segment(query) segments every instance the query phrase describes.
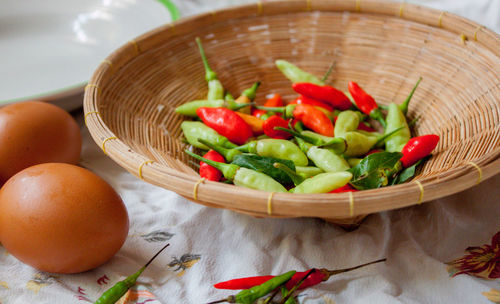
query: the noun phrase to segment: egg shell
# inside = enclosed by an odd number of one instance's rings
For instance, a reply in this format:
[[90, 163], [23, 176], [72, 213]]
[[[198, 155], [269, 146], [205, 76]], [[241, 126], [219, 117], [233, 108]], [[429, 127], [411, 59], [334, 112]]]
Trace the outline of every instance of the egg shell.
[[82, 141], [79, 126], [70, 114], [58, 107], [48, 103], [36, 101], [30, 101], [10, 105], [0, 108], [0, 184], [5, 183], [11, 176], [24, 169], [33, 165], [50, 162], [57, 162], [77, 164], [79, 160]]
[[40, 270], [53, 273], [77, 273], [92, 269], [106, 262], [121, 248], [128, 234], [129, 222], [126, 208], [120, 197], [110, 185], [101, 178], [88, 170], [77, 166], [59, 163], [47, 163], [30, 167], [13, 176], [0, 190], [0, 240], [7, 251], [23, 262]]

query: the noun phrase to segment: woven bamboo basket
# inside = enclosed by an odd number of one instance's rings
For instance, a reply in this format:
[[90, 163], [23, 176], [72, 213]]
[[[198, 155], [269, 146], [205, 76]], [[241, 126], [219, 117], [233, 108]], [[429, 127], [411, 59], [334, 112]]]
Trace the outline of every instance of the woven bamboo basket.
[[[368, 214], [417, 204], [449, 195], [471, 187], [500, 171], [500, 37], [488, 29], [459, 16], [414, 5], [374, 0], [291, 0], [260, 2], [192, 17], [158, 28], [131, 41], [113, 53], [98, 67], [85, 90], [84, 106], [86, 123], [93, 138], [106, 154], [131, 173], [148, 182], [174, 191], [190, 200], [212, 207], [225, 208], [259, 217], [319, 217], [341, 224], [355, 224]], [[174, 108], [183, 103], [205, 97], [206, 91], [203, 68], [194, 40], [197, 36], [201, 37], [211, 65], [227, 89], [236, 95], [259, 79], [262, 83], [256, 101], [262, 103], [266, 94], [276, 91], [290, 101], [294, 95], [289, 82], [274, 66], [274, 59], [286, 59], [315, 74], [322, 75], [333, 62], [337, 63], [329, 81], [334, 86], [345, 89], [349, 80], [357, 81], [382, 104], [403, 101], [420, 75], [423, 80], [413, 99], [409, 112], [411, 118], [420, 117], [413, 130], [414, 135], [433, 133], [440, 135], [441, 140], [432, 157], [413, 180], [405, 184], [355, 193], [301, 195], [282, 193], [273, 194], [200, 179], [190, 158], [185, 153], [180, 124], [185, 118], [175, 114]]]

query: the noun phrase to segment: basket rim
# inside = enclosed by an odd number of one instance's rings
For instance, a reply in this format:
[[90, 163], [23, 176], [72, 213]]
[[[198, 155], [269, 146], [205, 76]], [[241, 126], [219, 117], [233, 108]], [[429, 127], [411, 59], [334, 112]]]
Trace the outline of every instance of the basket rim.
[[[346, 1], [308, 0], [275, 0], [237, 6], [193, 16], [159, 27], [143, 34], [120, 47], [112, 53], [98, 66], [85, 89], [84, 104], [85, 123], [93, 139], [103, 149], [106, 154], [126, 170], [145, 181], [173, 191], [184, 197], [207, 206], [230, 209], [239, 212], [265, 217], [305, 217], [349, 218], [371, 213], [400, 208], [421, 203], [463, 191], [500, 172], [500, 146], [497, 145], [494, 149], [471, 162], [464, 162], [463, 166], [455, 165], [452, 169], [430, 177], [415, 179], [410, 182], [385, 188], [337, 194], [311, 194], [271, 193], [214, 182], [201, 180], [198, 176], [182, 172], [150, 159], [135, 151], [121, 140], [109, 129], [99, 113], [99, 106], [102, 75], [112, 72], [136, 58], [132, 57], [123, 59], [121, 55], [133, 48], [140, 56], [143, 43], [155, 35], [168, 31], [172, 37], [180, 35], [183, 25], [209, 18], [213, 20], [222, 13], [226, 16], [235, 14], [235, 19], [276, 14], [315, 11], [339, 12], [348, 11], [353, 13], [387, 15], [443, 29], [455, 33], [466, 34], [500, 58], [500, 49], [493, 46], [500, 46], [500, 36], [485, 27], [467, 19], [448, 12], [436, 10], [418, 5], [380, 0], [354, 0]], [[223, 194], [242, 196], [246, 194], [245, 202], [227, 202], [221, 198]], [[427, 13], [433, 18], [421, 18], [407, 12]], [[451, 19], [462, 24], [457, 27], [449, 27]], [[169, 184], [159, 182], [159, 177], [169, 177]], [[377, 4], [383, 4], [388, 9], [381, 11], [377, 8]], [[482, 42], [483, 38], [493, 40], [496, 44]], [[389, 203], [381, 204], [374, 199], [385, 199]], [[124, 160], [120, 154], [128, 156]]]

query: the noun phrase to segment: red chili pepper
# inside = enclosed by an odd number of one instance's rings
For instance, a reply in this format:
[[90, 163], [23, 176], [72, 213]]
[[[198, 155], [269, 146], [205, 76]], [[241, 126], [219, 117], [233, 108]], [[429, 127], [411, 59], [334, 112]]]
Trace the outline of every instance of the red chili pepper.
[[234, 279], [227, 281], [218, 283], [214, 285], [215, 288], [220, 289], [236, 290], [243, 289], [248, 289], [261, 284], [264, 283], [270, 279], [274, 277], [275, 276], [269, 275], [265, 276], [259, 276], [240, 278]]
[[358, 108], [364, 113], [377, 120], [385, 127], [386, 124], [381, 112], [374, 98], [368, 94], [355, 82], [348, 82], [348, 87], [349, 91], [355, 102]]
[[266, 119], [263, 123], [263, 128], [264, 134], [265, 134], [270, 137], [276, 139], [288, 139], [292, 137], [293, 136], [289, 133], [281, 130], [276, 130], [273, 128], [277, 127], [288, 128], [288, 121], [276, 115], [274, 115]]
[[[269, 98], [268, 98], [264, 104], [264, 106], [269, 107], [280, 107], [284, 105], [283, 101], [280, 95], [276, 93]], [[258, 118], [268, 112], [265, 110], [253, 109], [251, 114], [256, 117]]]
[[335, 189], [329, 192], [330, 193], [337, 193], [350, 192], [354, 192], [359, 191], [356, 189], [349, 185], [351, 184], [346, 184], [345, 186]]
[[376, 153], [383, 152], [383, 150], [379, 149], [373, 149], [371, 150], [364, 155], [366, 156]]
[[244, 144], [253, 134], [249, 125], [239, 116], [235, 112], [225, 108], [217, 108], [199, 107], [196, 111], [198, 117], [208, 126], [227, 138], [232, 142], [239, 145]]
[[[209, 165], [202, 161], [200, 163], [199, 173], [201, 177], [211, 181], [220, 181], [222, 178], [222, 172], [221, 172], [217, 169]], [[203, 157], [207, 159], [212, 160], [218, 162], [225, 163], [225, 160], [223, 156], [217, 152], [213, 150], [209, 150]]]
[[352, 104], [349, 99], [342, 91], [338, 90], [333, 87], [327, 85], [321, 86], [315, 84], [309, 83], [295, 83], [291, 86], [296, 92], [307, 97], [329, 103], [332, 106], [340, 110], [346, 110], [352, 107]]
[[376, 129], [373, 128], [367, 125], [363, 122], [360, 122], [357, 129], [360, 130], [366, 131], [369, 132], [376, 132]]
[[[387, 259], [382, 259], [367, 263], [354, 267], [336, 270], [318, 269], [309, 275], [306, 279], [300, 286], [298, 289], [304, 289], [318, 284], [329, 279], [333, 275], [350, 271], [373, 264], [385, 261]], [[274, 277], [274, 276], [266, 275], [268, 276], [258, 276], [235, 279], [215, 284], [214, 287], [218, 289], [232, 289], [230, 290], [248, 289], [255, 286], [260, 285], [265, 282]], [[296, 285], [303, 277], [309, 273], [311, 269], [307, 271], [295, 273], [293, 277], [287, 282], [286, 287], [289, 289]]]
[[334, 110], [335, 109], [331, 106], [323, 102], [304, 96], [300, 96], [293, 101], [288, 104], [303, 104], [315, 106], [323, 108], [329, 111], [329, 112], [333, 112]]
[[415, 137], [409, 140], [407, 144], [403, 147], [402, 151], [403, 155], [400, 160], [404, 168], [406, 168], [411, 166], [419, 160], [425, 157], [431, 153], [437, 145], [439, 139], [439, 135], [429, 134], [431, 135], [426, 135]]
[[319, 134], [332, 137], [334, 136], [334, 127], [332, 122], [325, 113], [315, 108], [314, 106], [301, 104], [295, 107], [293, 111], [293, 117], [303, 122], [304, 125], [308, 128]]

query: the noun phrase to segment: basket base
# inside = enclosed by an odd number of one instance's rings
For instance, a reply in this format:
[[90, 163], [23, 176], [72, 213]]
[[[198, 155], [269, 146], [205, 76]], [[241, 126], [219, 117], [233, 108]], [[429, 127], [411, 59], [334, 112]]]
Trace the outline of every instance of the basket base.
[[348, 231], [352, 231], [358, 228], [362, 222], [368, 215], [361, 215], [351, 218], [324, 218], [322, 219], [328, 222], [339, 226], [344, 229]]

